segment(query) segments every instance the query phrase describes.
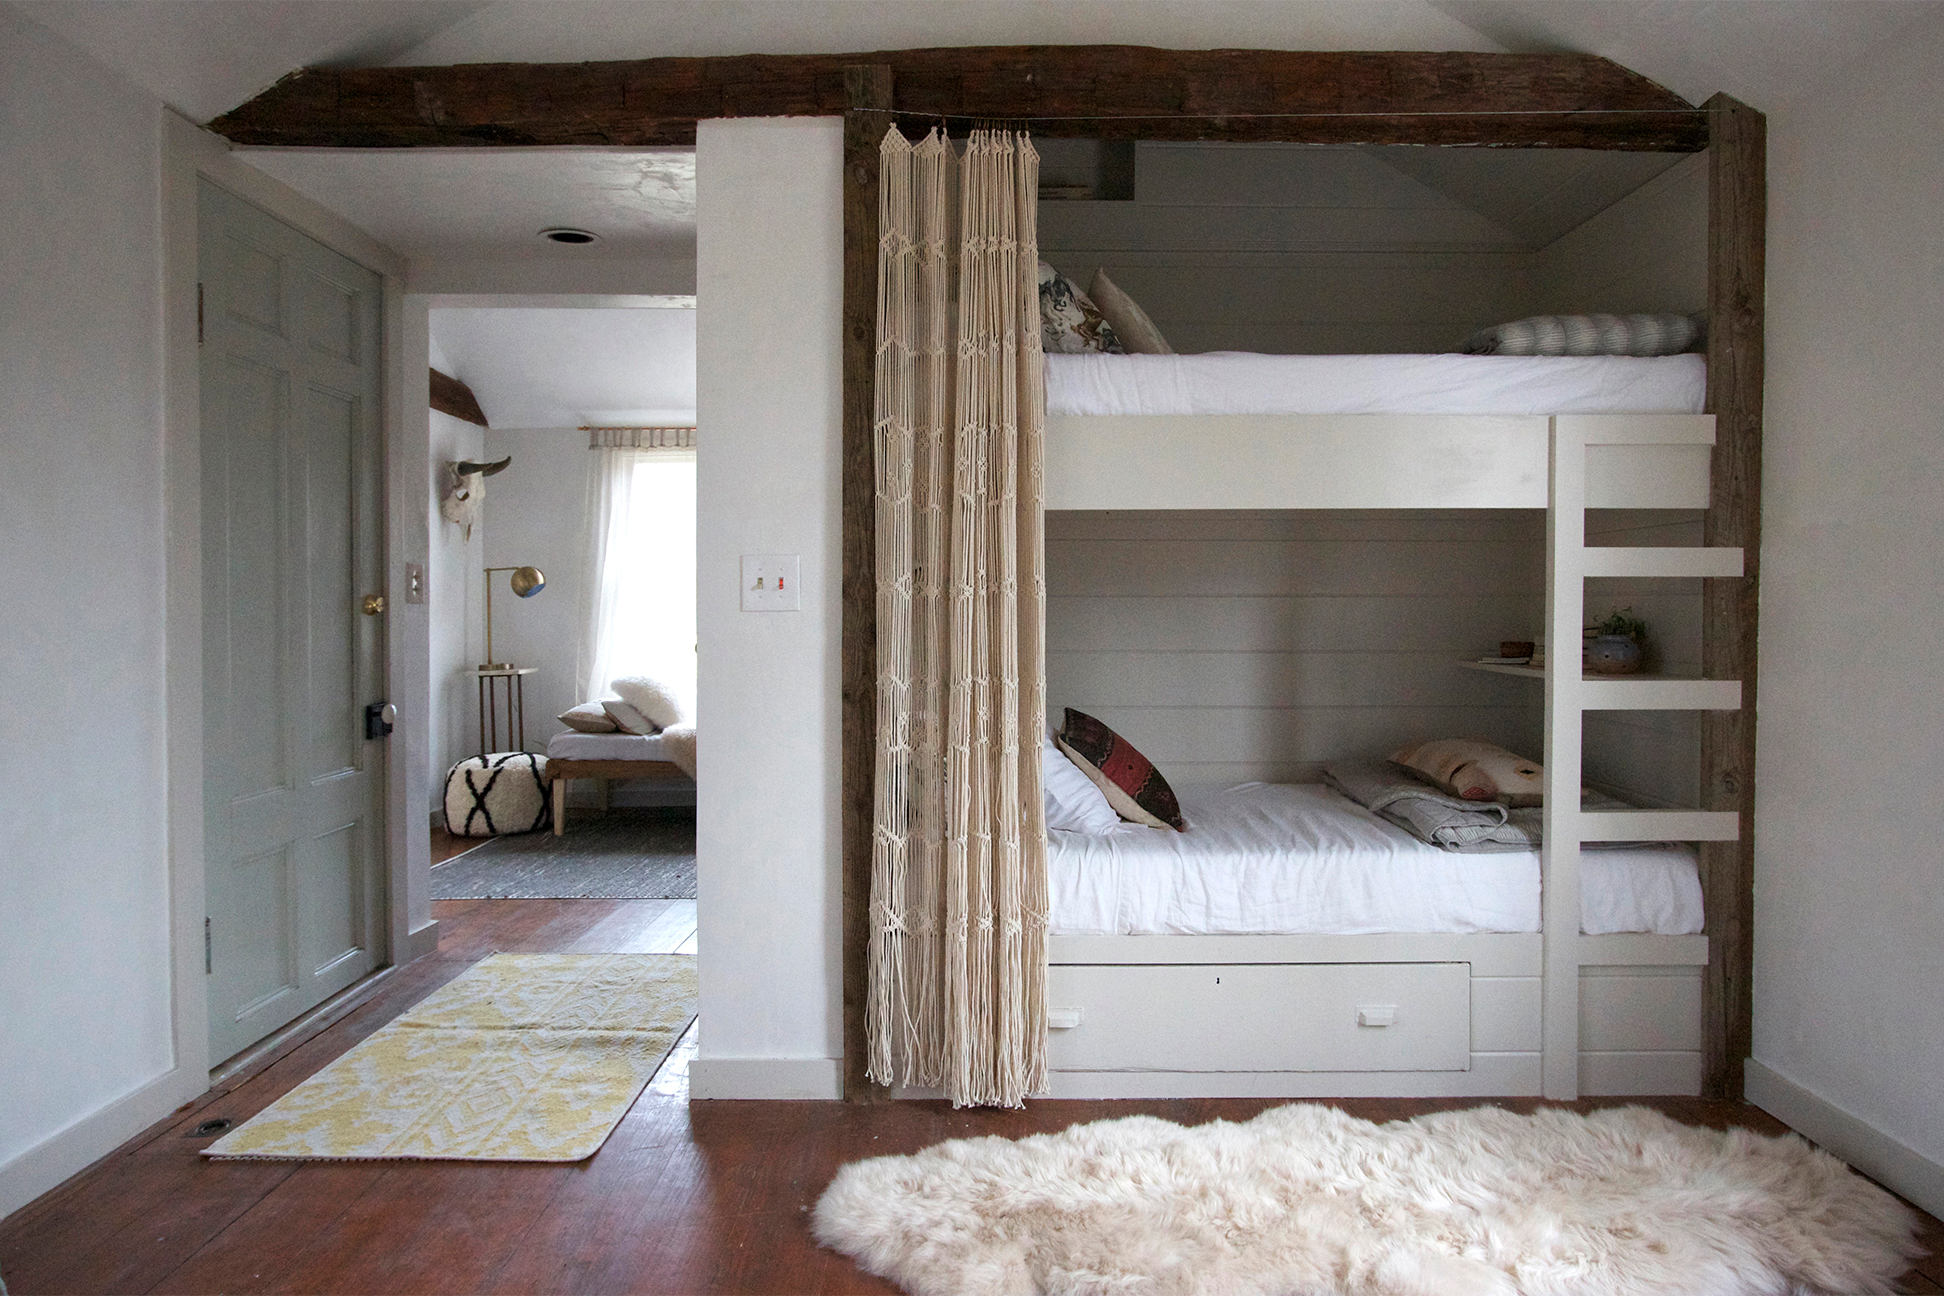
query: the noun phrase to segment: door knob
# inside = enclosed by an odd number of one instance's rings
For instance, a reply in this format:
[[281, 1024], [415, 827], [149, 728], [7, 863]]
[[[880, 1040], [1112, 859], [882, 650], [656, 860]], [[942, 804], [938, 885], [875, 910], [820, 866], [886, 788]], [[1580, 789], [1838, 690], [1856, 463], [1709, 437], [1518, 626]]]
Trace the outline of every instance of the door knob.
[[362, 602], [362, 612], [368, 616], [376, 616], [382, 614], [386, 608], [386, 598], [381, 594], [366, 595]]

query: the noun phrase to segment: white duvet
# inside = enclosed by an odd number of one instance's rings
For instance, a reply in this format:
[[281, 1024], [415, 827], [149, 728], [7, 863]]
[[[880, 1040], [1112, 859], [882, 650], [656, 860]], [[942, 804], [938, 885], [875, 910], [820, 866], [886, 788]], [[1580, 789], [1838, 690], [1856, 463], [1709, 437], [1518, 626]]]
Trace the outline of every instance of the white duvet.
[[1456, 355], [1273, 355], [1236, 351], [1188, 355], [1046, 355], [1047, 409], [1050, 415], [1185, 415], [1338, 413], [1485, 414], [1697, 413], [1704, 409], [1706, 360], [1698, 354], [1651, 357], [1553, 357]]
[[[1523, 932], [1540, 930], [1540, 861], [1537, 852], [1451, 853], [1426, 844], [1325, 786], [1250, 783], [1220, 790], [1188, 790], [1181, 795], [1187, 833], [1124, 824], [1105, 836], [1049, 832], [1051, 931], [1056, 935], [1450, 932]], [[1582, 930], [1589, 934], [1620, 932], [1696, 933], [1704, 926], [1696, 856], [1685, 846], [1657, 846], [1581, 853]]]

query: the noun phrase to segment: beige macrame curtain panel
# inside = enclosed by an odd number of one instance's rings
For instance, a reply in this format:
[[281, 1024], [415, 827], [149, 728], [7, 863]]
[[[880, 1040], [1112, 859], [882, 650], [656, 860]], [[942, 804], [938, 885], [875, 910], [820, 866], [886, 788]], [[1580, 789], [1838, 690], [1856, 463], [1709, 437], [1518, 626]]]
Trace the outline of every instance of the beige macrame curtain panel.
[[1045, 939], [1048, 907], [1040, 762], [1044, 724], [1043, 364], [1040, 346], [1036, 225], [1038, 156], [1022, 133], [974, 131], [961, 156], [936, 131], [915, 146], [893, 127], [881, 144], [881, 230], [875, 402], [878, 713], [870, 937], [869, 1074], [880, 1083], [940, 1087], [955, 1105], [1016, 1105], [1045, 1086]]

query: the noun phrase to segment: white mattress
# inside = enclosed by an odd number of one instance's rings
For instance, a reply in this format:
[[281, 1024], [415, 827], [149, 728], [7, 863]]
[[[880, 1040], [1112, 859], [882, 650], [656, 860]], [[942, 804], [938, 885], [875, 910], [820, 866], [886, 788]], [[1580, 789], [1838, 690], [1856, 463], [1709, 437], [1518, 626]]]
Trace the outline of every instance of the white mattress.
[[583, 760], [623, 760], [664, 761], [669, 758], [663, 754], [661, 735], [635, 735], [619, 733], [590, 734], [573, 731], [565, 731], [554, 735], [548, 740], [547, 755], [549, 759]]
[[1541, 357], [1456, 355], [1271, 355], [1234, 351], [1189, 355], [1046, 355], [1047, 408], [1050, 415], [1410, 414], [1700, 413], [1705, 399], [1706, 361], [1700, 354], [1653, 357]]
[[[1455, 853], [1431, 847], [1325, 786], [1250, 783], [1222, 790], [1188, 790], [1180, 794], [1188, 832], [1123, 825], [1107, 836], [1091, 837], [1063, 831], [1049, 832], [1051, 931], [1056, 935], [1192, 934], [1359, 934], [1389, 932], [1524, 932], [1541, 930], [1541, 864], [1537, 852]], [[1684, 846], [1652, 846], [1581, 853], [1582, 930], [1589, 934], [1637, 931], [1679, 935], [1703, 930], [1702, 897], [1695, 854]]]

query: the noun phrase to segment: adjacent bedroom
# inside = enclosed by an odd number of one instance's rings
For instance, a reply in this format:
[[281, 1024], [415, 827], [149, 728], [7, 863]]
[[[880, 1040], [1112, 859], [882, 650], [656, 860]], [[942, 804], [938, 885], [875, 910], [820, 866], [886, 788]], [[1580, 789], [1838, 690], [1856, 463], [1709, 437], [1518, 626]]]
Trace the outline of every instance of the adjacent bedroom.
[[432, 897], [441, 901], [610, 899], [654, 902], [656, 926], [695, 928], [696, 468], [694, 311], [692, 307], [604, 308], [550, 305], [435, 307], [430, 313], [434, 501], [430, 501], [434, 736]]

